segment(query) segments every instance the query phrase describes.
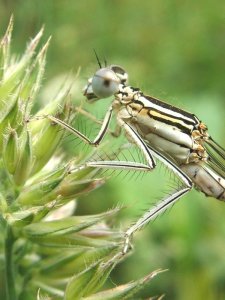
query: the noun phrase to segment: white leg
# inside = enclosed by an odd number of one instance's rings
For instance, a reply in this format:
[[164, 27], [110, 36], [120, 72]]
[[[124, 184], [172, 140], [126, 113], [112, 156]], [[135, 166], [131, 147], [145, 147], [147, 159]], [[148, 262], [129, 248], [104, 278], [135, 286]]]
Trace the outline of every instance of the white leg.
[[149, 165], [153, 167], [155, 166], [154, 160], [151, 160], [152, 154], [156, 157], [172, 170], [183, 182], [185, 186], [180, 190], [177, 191], [167, 198], [161, 201], [153, 208], [152, 208], [139, 218], [137, 222], [128, 229], [125, 233], [125, 241], [123, 251], [124, 255], [128, 251], [130, 243], [131, 238], [134, 233], [152, 220], [159, 215], [169, 207], [174, 204], [177, 200], [189, 191], [192, 187], [192, 182], [188, 176], [179, 168], [160, 153], [154, 149], [149, 145], [147, 145], [134, 129], [127, 123], [120, 121], [121, 125], [134, 141], [137, 146], [142, 150], [147, 160]]
[[111, 119], [112, 115], [112, 107], [110, 106], [104, 118], [102, 125], [98, 134], [94, 140], [95, 141], [92, 141], [87, 137], [83, 134], [65, 122], [53, 116], [48, 115], [47, 118], [48, 118], [55, 123], [59, 125], [76, 136], [80, 138], [86, 143], [93, 146], [97, 146], [101, 142], [105, 135]]
[[123, 254], [127, 253], [130, 247], [130, 240], [135, 232], [140, 229], [154, 219], [177, 201], [185, 194], [191, 189], [191, 187], [187, 187], [177, 191], [167, 198], [162, 200], [154, 207], [147, 211], [144, 215], [139, 218], [137, 222], [128, 229], [125, 233], [125, 240], [123, 250]]
[[[185, 187], [178, 191], [177, 191], [167, 198], [161, 201], [153, 208], [148, 211], [132, 226], [126, 231], [125, 236], [125, 241], [123, 251], [124, 255], [129, 250], [130, 240], [132, 236], [137, 230], [141, 228], [163, 212], [177, 201], [181, 197], [189, 191], [192, 187], [192, 182], [187, 175], [174, 164], [160, 153], [145, 143], [145, 142], [132, 126], [122, 120], [118, 120], [121, 126], [132, 139], [133, 143], [142, 151], [147, 162], [147, 164], [137, 163], [138, 162], [116, 161], [95, 161], [87, 162], [84, 166], [103, 168], [109, 168], [129, 170], [150, 171], [155, 168], [156, 164], [152, 154], [161, 161], [175, 173], [182, 180], [185, 185]], [[106, 114], [100, 130], [93, 142], [80, 132], [64, 122], [52, 116], [48, 116], [49, 119], [58, 124], [75, 135], [81, 138], [85, 142], [91, 145], [97, 146], [103, 138], [106, 132], [111, 119], [112, 113], [112, 108], [111, 106]]]

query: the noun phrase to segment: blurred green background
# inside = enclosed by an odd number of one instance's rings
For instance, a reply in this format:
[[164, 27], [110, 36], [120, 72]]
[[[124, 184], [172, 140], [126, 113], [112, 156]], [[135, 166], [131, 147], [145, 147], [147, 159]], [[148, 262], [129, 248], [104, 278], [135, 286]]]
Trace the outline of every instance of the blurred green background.
[[[80, 86], [93, 74], [97, 67], [93, 52], [93, 47], [102, 59], [106, 58], [109, 63], [122, 65], [130, 74], [130, 84], [141, 88], [145, 93], [153, 95], [194, 113], [209, 126], [211, 134], [221, 145], [225, 146], [225, 21], [225, 1], [182, 1], [110, 0], [81, 0], [12, 1], [0, 0], [0, 34], [4, 33], [11, 14], [14, 13], [15, 21], [13, 40], [13, 52], [22, 53], [26, 41], [33, 36], [45, 24], [45, 38], [52, 34], [51, 45], [48, 54], [48, 61], [44, 85], [56, 86], [58, 77], [71, 71], [75, 72], [81, 67], [77, 88], [74, 98], [79, 103], [83, 99]], [[225, 298], [225, 204], [209, 198], [193, 190], [168, 212], [135, 236], [135, 252], [112, 273], [111, 278], [111, 286], [138, 278], [157, 268], [170, 269], [165, 273], [157, 277], [140, 296], [141, 300], [150, 295], [166, 294], [165, 299], [203, 299], [208, 300]], [[99, 212], [119, 203], [128, 206], [118, 223], [123, 229], [138, 216], [154, 201], [164, 195], [169, 189], [169, 182], [174, 181], [162, 166], [152, 173], [144, 176], [113, 176], [104, 187], [97, 190], [79, 201], [78, 213], [92, 213]], [[102, 117], [109, 101], [89, 107], [89, 111]], [[75, 151], [69, 143], [70, 154]]]

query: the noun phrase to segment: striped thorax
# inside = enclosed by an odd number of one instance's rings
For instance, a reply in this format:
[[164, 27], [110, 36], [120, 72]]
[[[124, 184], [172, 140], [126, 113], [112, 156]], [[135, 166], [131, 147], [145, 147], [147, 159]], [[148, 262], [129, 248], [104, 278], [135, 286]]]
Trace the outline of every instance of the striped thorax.
[[193, 115], [151, 97], [143, 95], [139, 90], [121, 85], [119, 93], [115, 95], [115, 99], [113, 103], [113, 107], [117, 112], [118, 118], [128, 121], [137, 131], [140, 134], [147, 144], [149, 143], [157, 150], [163, 153], [167, 157], [179, 165], [191, 162], [197, 162], [201, 160], [206, 160], [208, 156], [202, 144], [204, 139], [208, 137], [206, 130], [207, 128]]

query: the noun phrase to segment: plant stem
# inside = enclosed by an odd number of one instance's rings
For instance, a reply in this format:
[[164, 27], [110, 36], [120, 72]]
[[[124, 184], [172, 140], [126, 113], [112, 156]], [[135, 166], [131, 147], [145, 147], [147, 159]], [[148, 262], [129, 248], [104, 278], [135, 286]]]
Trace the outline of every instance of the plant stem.
[[14, 238], [11, 227], [8, 224], [6, 229], [5, 248], [5, 280], [7, 300], [16, 300], [17, 298], [15, 286], [14, 273], [14, 269], [12, 257], [13, 257], [13, 250]]

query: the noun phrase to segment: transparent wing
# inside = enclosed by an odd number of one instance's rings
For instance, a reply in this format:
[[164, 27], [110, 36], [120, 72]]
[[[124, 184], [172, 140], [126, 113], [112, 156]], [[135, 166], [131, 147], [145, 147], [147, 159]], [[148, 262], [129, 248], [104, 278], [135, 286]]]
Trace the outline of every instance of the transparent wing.
[[221, 146], [214, 140], [210, 137], [206, 142], [205, 147], [209, 156], [208, 165], [222, 177], [224, 178], [225, 176], [225, 149]]

